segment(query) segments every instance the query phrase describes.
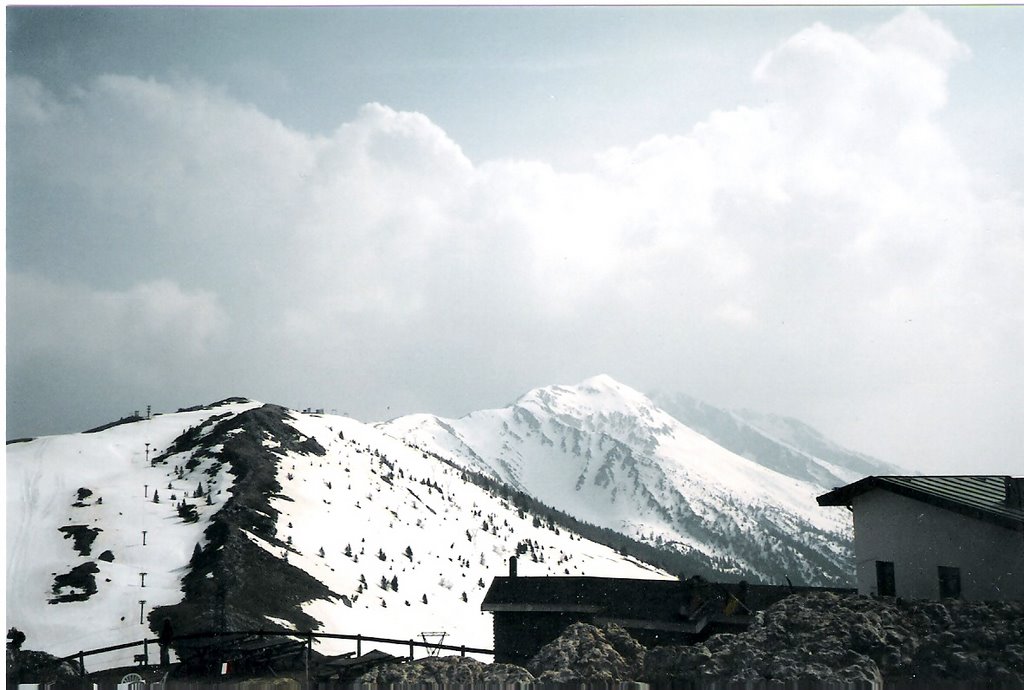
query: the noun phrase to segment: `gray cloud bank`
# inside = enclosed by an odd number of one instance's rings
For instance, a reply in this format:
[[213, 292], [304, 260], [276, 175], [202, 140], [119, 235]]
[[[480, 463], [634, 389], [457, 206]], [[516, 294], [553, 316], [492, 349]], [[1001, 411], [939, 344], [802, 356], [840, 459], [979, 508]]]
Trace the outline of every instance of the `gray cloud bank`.
[[316, 405], [370, 419], [423, 410], [451, 415], [505, 403], [531, 386], [572, 382], [603, 371], [638, 389], [681, 390], [721, 405], [752, 407], [796, 415], [856, 448], [922, 471], [1021, 471], [1016, 431], [1024, 426], [1020, 356], [1024, 349], [1024, 209], [1018, 192], [966, 165], [941, 121], [950, 67], [971, 54], [944, 26], [913, 9], [860, 36], [817, 24], [789, 38], [752, 67], [752, 79], [769, 100], [710, 114], [692, 129], [597, 153], [586, 169], [567, 173], [539, 160], [472, 160], [426, 115], [371, 103], [327, 137], [294, 130], [206, 83], [104, 75], [58, 95], [33, 78], [10, 74], [8, 87], [8, 437], [78, 430], [151, 403], [159, 410], [239, 394], [299, 406]]

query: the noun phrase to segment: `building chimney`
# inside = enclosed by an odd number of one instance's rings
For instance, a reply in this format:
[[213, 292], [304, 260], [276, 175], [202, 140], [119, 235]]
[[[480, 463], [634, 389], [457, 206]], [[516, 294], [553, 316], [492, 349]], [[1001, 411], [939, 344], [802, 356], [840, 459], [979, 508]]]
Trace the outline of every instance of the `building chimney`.
[[509, 560], [509, 577], [513, 578], [517, 577], [517, 564], [518, 560], [516, 556], [512, 556]]

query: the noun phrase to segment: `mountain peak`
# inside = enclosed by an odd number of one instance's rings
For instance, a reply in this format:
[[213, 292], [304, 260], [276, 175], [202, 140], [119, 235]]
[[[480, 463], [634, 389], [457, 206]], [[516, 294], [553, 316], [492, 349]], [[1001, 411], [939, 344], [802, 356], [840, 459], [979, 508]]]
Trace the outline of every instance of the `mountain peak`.
[[[554, 385], [532, 389], [507, 408], [480, 411], [456, 420], [440, 420], [434, 424], [394, 422], [383, 427], [421, 447], [488, 474], [549, 505], [555, 505], [580, 521], [627, 535], [651, 546], [667, 548], [686, 560], [686, 572], [718, 572], [765, 581], [789, 576], [809, 583], [845, 583], [850, 527], [844, 516], [822, 513], [814, 500], [818, 487], [761, 465], [719, 445], [673, 417], [644, 394], [602, 373], [572, 385]], [[825, 543], [797, 538], [793, 534], [829, 534]], [[786, 544], [783, 549], [765, 549], [768, 543]]]
[[665, 423], [653, 402], [642, 393], [603, 373], [586, 379], [576, 385], [554, 385], [533, 389], [522, 396], [511, 406], [511, 410], [530, 410], [534, 413], [552, 414], [564, 420], [574, 418], [581, 421], [590, 420], [591, 424], [603, 426], [608, 423], [609, 417], [642, 419], [659, 427]]
[[588, 378], [579, 383], [578, 387], [582, 388], [605, 389], [614, 389], [629, 388], [609, 375], [602, 373]]

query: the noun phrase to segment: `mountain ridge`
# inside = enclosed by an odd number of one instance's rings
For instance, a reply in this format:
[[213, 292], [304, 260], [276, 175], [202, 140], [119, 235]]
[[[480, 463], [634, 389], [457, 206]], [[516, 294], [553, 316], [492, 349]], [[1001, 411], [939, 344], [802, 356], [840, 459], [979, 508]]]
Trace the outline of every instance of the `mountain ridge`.
[[[178, 634], [246, 627], [288, 630], [315, 629], [409, 639], [426, 630], [445, 630], [453, 642], [490, 648], [491, 623], [479, 608], [488, 581], [507, 572], [508, 557], [520, 554], [523, 575], [580, 574], [671, 579], [668, 573], [588, 539], [515, 505], [511, 498], [464, 480], [464, 472], [356, 420], [334, 415], [307, 414], [255, 401], [237, 401], [120, 424], [95, 433], [44, 437], [7, 447], [7, 619], [35, 643], [61, 656], [78, 651], [86, 638], [95, 648], [153, 636], [167, 617]], [[320, 641], [318, 652], [344, 652], [343, 642]], [[116, 652], [103, 664], [130, 663], [130, 652]], [[88, 538], [90, 548], [75, 549], [78, 534]], [[197, 653], [182, 647], [178, 657]]]
[[[642, 541], [709, 558], [723, 574], [777, 580], [792, 576], [809, 583], [848, 584], [851, 527], [847, 519], [819, 509], [813, 499], [825, 487], [802, 478], [789, 476], [736, 454], [679, 421], [641, 393], [602, 373], [573, 386], [553, 385], [526, 392], [505, 408], [471, 412], [456, 420], [419, 414], [395, 419], [376, 425], [393, 435], [502, 480], [581, 519], [628, 534]], [[748, 509], [758, 516], [752, 522]]]
[[[850, 527], [846, 516], [811, 505], [820, 485], [756, 463], [684, 423], [647, 396], [603, 373], [575, 384], [529, 390], [504, 408], [472, 412], [455, 421], [420, 413], [371, 426], [344, 416], [304, 412], [238, 397], [145, 418], [131, 417], [81, 433], [8, 443], [8, 620], [58, 654], [76, 652], [84, 635], [101, 646], [154, 634], [166, 617], [178, 632], [255, 627], [287, 630], [324, 629], [406, 639], [439, 627], [466, 644], [489, 647], [490, 620], [478, 607], [490, 578], [505, 574], [509, 556], [520, 555], [521, 574], [672, 578], [696, 574], [720, 579], [843, 585], [850, 582]], [[792, 419], [728, 415], [735, 426], [767, 438], [773, 429], [827, 446], [827, 439]], [[775, 440], [808, 469], [809, 453]], [[839, 475], [819, 458], [822, 477]]]
[[847, 484], [869, 474], [909, 474], [897, 466], [845, 448], [827, 439], [816, 429], [794, 418], [762, 413], [747, 409], [725, 410], [681, 393], [654, 393], [651, 399], [683, 423], [737, 454], [793, 477], [815, 482], [824, 490]]

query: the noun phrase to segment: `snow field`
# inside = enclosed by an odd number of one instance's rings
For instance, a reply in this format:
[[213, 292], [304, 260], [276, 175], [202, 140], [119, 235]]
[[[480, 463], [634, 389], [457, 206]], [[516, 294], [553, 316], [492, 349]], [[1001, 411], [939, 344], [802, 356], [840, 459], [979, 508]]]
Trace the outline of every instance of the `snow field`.
[[[324, 457], [289, 454], [279, 465], [279, 479], [289, 500], [273, 499], [272, 506], [280, 512], [277, 538], [292, 541], [288, 561], [310, 573], [339, 595], [338, 600], [309, 602], [304, 608], [327, 632], [419, 640], [421, 632], [447, 632], [447, 644], [489, 648], [493, 645], [491, 616], [479, 610], [491, 578], [508, 573], [508, 559], [524, 539], [537, 544], [534, 550], [520, 556], [521, 575], [566, 574], [617, 577], [670, 577], [664, 573], [625, 558], [606, 547], [583, 541], [575, 535], [534, 526], [531, 514], [520, 518], [514, 507], [461, 479], [460, 472], [370, 426], [342, 417], [295, 414], [294, 427], [307, 436], [315, 437], [328, 452]], [[329, 654], [352, 650], [355, 642], [322, 641], [317, 649]], [[390, 586], [397, 579], [398, 591]]]
[[[181, 581], [194, 548], [216, 507], [191, 498], [199, 477], [180, 480], [174, 477], [173, 466], [185, 462], [172, 457], [166, 465], [151, 466], [146, 461], [146, 442], [150, 443], [149, 458], [153, 458], [169, 446], [187, 427], [201, 424], [215, 414], [239, 412], [259, 404], [245, 403], [192, 412], [156, 416], [149, 420], [116, 426], [98, 433], [45, 437], [7, 447], [7, 621], [27, 634], [26, 646], [65, 656], [83, 650], [154, 637], [147, 623], [140, 623], [153, 607], [175, 603], [181, 599]], [[96, 592], [86, 600], [49, 604], [54, 577], [90, 560], [97, 565]], [[58, 529], [73, 524], [99, 529], [88, 556], [81, 556]], [[186, 490], [201, 516], [197, 523], [185, 524], [177, 515], [171, 493], [181, 498]], [[107, 666], [132, 662], [133, 649], [85, 660]], [[222, 473], [210, 481], [215, 491], [229, 489], [231, 477]], [[75, 507], [80, 487], [93, 492]], [[112, 563], [97, 559], [107, 549], [115, 556]], [[152, 502], [154, 491], [160, 491], [160, 503]]]

